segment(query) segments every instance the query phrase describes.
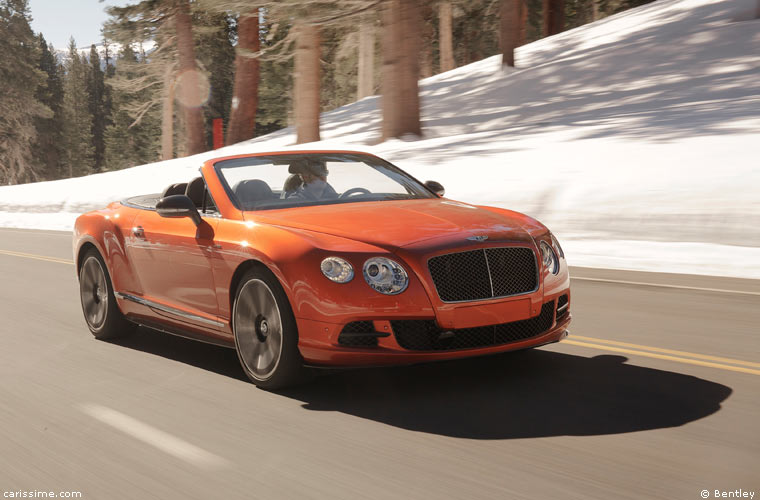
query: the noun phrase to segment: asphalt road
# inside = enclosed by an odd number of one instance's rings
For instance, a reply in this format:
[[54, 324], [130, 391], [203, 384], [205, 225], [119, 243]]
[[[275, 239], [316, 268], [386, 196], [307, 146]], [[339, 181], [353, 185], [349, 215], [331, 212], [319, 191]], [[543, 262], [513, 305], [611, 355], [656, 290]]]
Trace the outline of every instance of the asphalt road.
[[233, 351], [141, 329], [133, 338], [115, 343], [96, 341], [82, 319], [68, 233], [0, 229], [0, 492], [80, 491], [85, 499], [152, 498], [321, 498], [340, 499], [375, 498], [698, 499], [702, 490], [753, 492], [760, 497], [760, 282], [741, 280], [573, 268], [573, 323], [568, 341], [543, 348], [493, 357], [400, 368], [337, 372], [321, 376], [309, 385], [278, 394], [265, 392], [246, 382]]

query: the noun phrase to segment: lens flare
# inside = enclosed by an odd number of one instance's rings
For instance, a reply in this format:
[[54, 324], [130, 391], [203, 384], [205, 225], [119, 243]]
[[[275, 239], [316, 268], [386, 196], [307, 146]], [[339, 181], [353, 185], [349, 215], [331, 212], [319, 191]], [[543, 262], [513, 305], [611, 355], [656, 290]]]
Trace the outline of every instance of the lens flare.
[[175, 94], [178, 101], [185, 107], [198, 107], [202, 106], [209, 100], [210, 94], [210, 83], [206, 75], [197, 70], [188, 70], [178, 75], [175, 82]]

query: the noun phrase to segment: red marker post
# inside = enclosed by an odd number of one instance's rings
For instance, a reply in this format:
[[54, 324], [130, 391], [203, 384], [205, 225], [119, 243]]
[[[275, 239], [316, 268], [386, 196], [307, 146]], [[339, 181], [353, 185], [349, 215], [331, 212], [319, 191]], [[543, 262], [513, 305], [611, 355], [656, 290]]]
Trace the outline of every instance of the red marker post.
[[223, 134], [223, 118], [214, 118], [213, 121], [213, 149], [218, 149], [224, 146]]

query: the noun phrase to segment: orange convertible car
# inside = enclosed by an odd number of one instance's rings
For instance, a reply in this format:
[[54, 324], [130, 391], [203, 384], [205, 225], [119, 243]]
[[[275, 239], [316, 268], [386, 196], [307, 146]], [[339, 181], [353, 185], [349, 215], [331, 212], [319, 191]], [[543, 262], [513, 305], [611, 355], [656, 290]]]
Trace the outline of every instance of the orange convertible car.
[[162, 194], [137, 196], [80, 216], [75, 224], [74, 247], [84, 315], [89, 328], [98, 339], [127, 334], [138, 324], [236, 349], [245, 374], [257, 385], [271, 389], [299, 382], [310, 366], [361, 366], [402, 364], [482, 355], [538, 346], [560, 340], [568, 333], [570, 296], [568, 268], [560, 245], [546, 227], [526, 215], [498, 208], [478, 206], [445, 199], [442, 185], [429, 181], [423, 184], [390, 163], [370, 154], [346, 151], [303, 152], [291, 151], [217, 158], [204, 163], [197, 178], [167, 187]]

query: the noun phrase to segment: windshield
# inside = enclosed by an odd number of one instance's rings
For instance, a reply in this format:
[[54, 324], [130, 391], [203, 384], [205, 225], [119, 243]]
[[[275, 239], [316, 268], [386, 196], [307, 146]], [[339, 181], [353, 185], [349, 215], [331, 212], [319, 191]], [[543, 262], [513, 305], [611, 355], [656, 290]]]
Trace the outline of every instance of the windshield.
[[301, 153], [240, 158], [216, 162], [215, 167], [235, 205], [242, 210], [256, 210], [366, 201], [400, 200], [436, 197], [420, 183], [396, 167], [374, 156], [342, 153]]

